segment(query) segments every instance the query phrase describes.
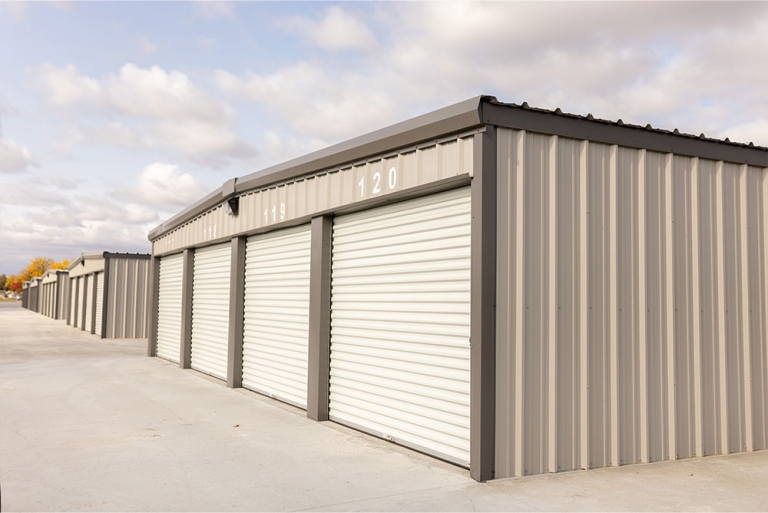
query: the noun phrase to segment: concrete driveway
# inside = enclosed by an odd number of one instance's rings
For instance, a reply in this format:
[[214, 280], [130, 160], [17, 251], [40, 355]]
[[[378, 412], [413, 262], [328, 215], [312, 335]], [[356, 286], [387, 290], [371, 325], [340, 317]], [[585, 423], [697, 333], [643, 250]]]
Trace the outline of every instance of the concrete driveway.
[[155, 358], [146, 358], [144, 340], [102, 340], [12, 304], [0, 304], [0, 481], [3, 511], [288, 511], [311, 510], [342, 511], [471, 511], [599, 511], [684, 510], [753, 511], [768, 510], [768, 452], [764, 452], [504, 480], [479, 485], [469, 478], [468, 471], [334, 424], [308, 421], [302, 411], [247, 391], [229, 389], [219, 382]]

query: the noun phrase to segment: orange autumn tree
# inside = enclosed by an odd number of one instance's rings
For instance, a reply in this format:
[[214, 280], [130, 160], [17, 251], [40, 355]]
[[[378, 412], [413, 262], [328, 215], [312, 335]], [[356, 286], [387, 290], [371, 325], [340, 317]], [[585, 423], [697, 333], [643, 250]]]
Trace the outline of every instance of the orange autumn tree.
[[21, 291], [23, 283], [33, 278], [40, 277], [49, 269], [56, 270], [63, 270], [67, 269], [70, 263], [67, 259], [57, 262], [50, 258], [44, 257], [34, 257], [29, 265], [18, 274], [9, 276], [6, 281], [6, 290], [11, 290], [17, 292]]

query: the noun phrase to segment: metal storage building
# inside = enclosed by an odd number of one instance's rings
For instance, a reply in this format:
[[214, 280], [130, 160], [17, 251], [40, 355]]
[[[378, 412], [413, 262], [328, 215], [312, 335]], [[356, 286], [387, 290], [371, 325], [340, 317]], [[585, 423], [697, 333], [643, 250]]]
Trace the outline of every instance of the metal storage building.
[[22, 308], [28, 309], [30, 307], [28, 306], [29, 300], [29, 282], [27, 281], [22, 284]]
[[498, 102], [493, 97], [478, 97], [228, 182], [150, 232], [153, 264], [148, 353], [307, 409], [310, 419], [336, 421], [467, 467], [478, 480], [765, 449], [768, 444], [768, 242], [768, 149], [663, 130]]
[[37, 313], [40, 313], [41, 300], [41, 296], [40, 292], [41, 286], [40, 287], [41, 278], [39, 277], [29, 279], [27, 292], [29, 297], [27, 301], [27, 307], [28, 309]]
[[150, 274], [150, 254], [102, 253], [82, 255], [69, 266], [69, 306], [66, 323], [103, 338], [147, 338], [147, 318], [148, 282]]
[[66, 309], [68, 305], [68, 290], [69, 284], [68, 271], [64, 270], [48, 270], [42, 277], [41, 286], [41, 309], [40, 313], [54, 319], [66, 319]]

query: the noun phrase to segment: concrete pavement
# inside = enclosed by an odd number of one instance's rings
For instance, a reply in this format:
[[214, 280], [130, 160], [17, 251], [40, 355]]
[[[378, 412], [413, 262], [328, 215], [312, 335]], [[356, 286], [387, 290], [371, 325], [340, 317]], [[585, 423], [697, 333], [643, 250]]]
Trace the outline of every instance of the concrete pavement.
[[248, 391], [228, 389], [220, 382], [155, 358], [146, 358], [145, 340], [100, 340], [55, 320], [21, 309], [17, 303], [0, 305], [0, 485], [2, 489], [2, 511], [412, 511], [642, 511], [755, 511], [768, 510], [768, 451], [754, 453], [504, 480], [479, 485], [469, 478], [468, 471], [329, 422], [317, 423], [306, 419], [302, 411]]

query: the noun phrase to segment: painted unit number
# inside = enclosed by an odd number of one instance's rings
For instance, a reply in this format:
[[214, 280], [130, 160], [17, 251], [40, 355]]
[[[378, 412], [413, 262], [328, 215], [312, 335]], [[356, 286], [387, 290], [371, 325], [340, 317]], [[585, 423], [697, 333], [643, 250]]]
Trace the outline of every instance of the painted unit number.
[[[380, 193], [382, 189], [382, 174], [378, 171], [373, 174], [371, 184], [371, 194], [375, 195]], [[386, 185], [390, 191], [391, 190], [395, 189], [397, 185], [397, 171], [395, 167], [391, 167], [388, 173]], [[357, 184], [360, 190], [360, 197], [365, 197], [366, 187], [364, 175]]]
[[277, 221], [279, 216], [279, 220], [284, 220], [286, 215], [286, 210], [285, 203], [280, 203], [279, 208], [274, 204], [271, 209], [268, 208], [264, 210], [264, 220], [265, 224], [273, 223]]

